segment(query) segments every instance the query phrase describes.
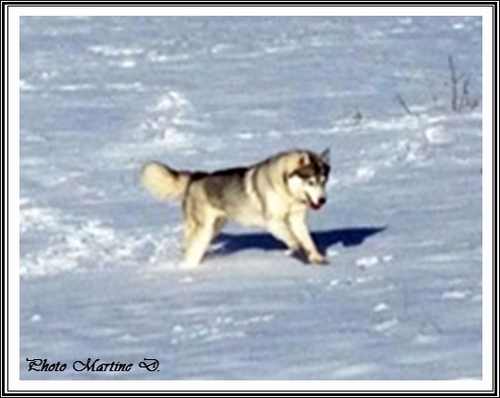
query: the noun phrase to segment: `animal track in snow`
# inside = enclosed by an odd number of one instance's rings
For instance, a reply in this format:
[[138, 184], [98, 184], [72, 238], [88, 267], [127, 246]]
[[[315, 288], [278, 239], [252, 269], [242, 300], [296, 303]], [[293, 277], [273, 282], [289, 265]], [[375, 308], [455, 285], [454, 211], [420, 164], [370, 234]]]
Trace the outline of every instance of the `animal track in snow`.
[[388, 305], [384, 303], [379, 303], [381, 304], [376, 305], [373, 310], [375, 312], [380, 312], [385, 311], [389, 309], [389, 307]]
[[178, 324], [174, 325], [171, 330], [172, 337], [170, 341], [172, 345], [187, 343], [193, 341], [211, 342], [225, 339], [244, 338], [250, 329], [250, 328], [258, 324], [270, 322], [274, 319], [274, 315], [266, 314], [268, 315], [254, 316], [242, 319], [235, 319], [232, 317], [217, 317], [214, 321], [198, 323], [193, 325], [185, 326]]
[[467, 298], [470, 294], [470, 292], [468, 291], [460, 291], [456, 290], [458, 291], [449, 291], [442, 294], [442, 299], [453, 300], [461, 300]]
[[374, 330], [378, 332], [384, 332], [388, 331], [396, 326], [399, 322], [397, 319], [393, 318], [393, 319], [388, 320], [380, 323], [374, 326]]

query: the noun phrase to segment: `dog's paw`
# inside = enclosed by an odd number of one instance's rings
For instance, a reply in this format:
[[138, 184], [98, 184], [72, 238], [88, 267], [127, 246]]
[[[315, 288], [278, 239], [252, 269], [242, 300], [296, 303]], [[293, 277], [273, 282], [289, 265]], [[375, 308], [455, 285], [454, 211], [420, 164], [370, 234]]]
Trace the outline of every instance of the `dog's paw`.
[[179, 264], [179, 268], [182, 269], [193, 269], [198, 267], [199, 265], [199, 263], [191, 261], [185, 259], [181, 262]]
[[286, 256], [292, 257], [297, 255], [301, 250], [300, 246], [298, 246], [293, 248], [291, 247], [287, 248], [284, 252]]
[[308, 256], [308, 261], [312, 264], [323, 265], [327, 264], [327, 261], [325, 257], [319, 253], [313, 253]]

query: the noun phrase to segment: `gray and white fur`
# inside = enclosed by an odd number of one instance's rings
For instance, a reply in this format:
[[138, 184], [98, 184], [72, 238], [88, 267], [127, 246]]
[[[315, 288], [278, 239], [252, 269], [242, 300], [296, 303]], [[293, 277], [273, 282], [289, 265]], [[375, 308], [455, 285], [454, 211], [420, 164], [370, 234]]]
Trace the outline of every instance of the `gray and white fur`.
[[307, 209], [319, 210], [326, 202], [326, 185], [330, 169], [329, 162], [329, 149], [320, 154], [305, 150], [295, 150], [278, 154], [254, 165], [211, 172], [187, 171], [178, 171], [158, 162], [151, 162], [144, 165], [141, 170], [141, 182], [152, 195], [161, 200], [182, 200], [185, 256], [183, 265], [193, 267], [200, 263], [211, 242], [229, 220], [245, 225], [263, 228], [286, 245], [290, 253], [300, 250], [304, 251], [309, 262], [317, 264], [325, 264], [325, 258], [318, 250], [312, 238], [306, 223]]

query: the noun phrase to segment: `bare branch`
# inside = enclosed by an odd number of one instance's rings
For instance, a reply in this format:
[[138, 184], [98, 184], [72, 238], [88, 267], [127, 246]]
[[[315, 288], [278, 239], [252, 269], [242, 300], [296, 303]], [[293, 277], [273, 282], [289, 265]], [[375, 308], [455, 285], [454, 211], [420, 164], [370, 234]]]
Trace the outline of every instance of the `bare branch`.
[[448, 57], [448, 63], [450, 71], [451, 87], [452, 90], [451, 107], [453, 111], [457, 111], [458, 109], [458, 103], [457, 86], [459, 79], [456, 74], [455, 66], [454, 65], [453, 58], [450, 54]]
[[404, 109], [408, 115], [414, 115], [412, 111], [411, 111], [402, 97], [398, 92], [396, 95], [396, 98], [399, 103]]

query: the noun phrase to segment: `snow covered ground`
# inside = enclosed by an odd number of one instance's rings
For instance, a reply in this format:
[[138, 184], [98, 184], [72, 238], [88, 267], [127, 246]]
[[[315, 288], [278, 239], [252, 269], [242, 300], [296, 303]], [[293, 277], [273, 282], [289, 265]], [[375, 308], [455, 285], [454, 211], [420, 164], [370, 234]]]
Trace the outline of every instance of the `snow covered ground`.
[[[22, 379], [270, 379], [329, 380], [344, 379], [431, 380], [482, 379], [482, 191], [481, 17], [236, 17], [22, 17], [21, 21], [20, 220], [20, 375]], [[327, 206], [309, 219], [320, 248], [328, 254], [329, 266], [309, 266], [284, 255], [280, 245], [264, 232], [230, 226], [213, 245], [207, 260], [197, 270], [180, 270], [182, 234], [179, 204], [156, 203], [138, 184], [138, 170], [143, 162], [154, 158], [180, 168], [213, 169], [253, 163], [276, 152], [297, 147], [319, 150], [332, 148], [332, 169]], [[450, 54], [458, 73], [469, 79], [467, 104], [461, 112], [451, 111]], [[72, 363], [89, 359], [133, 365], [130, 371], [76, 372]], [[69, 364], [64, 372], [30, 372], [26, 358]], [[145, 357], [159, 360], [158, 371], [150, 372], [138, 365]]]

